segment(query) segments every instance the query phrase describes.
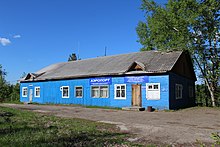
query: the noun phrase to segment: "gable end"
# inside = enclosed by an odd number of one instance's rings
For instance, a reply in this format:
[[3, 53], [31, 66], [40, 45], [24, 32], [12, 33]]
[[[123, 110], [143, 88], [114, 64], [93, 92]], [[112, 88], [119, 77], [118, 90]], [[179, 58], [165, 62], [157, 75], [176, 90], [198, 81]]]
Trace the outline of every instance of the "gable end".
[[193, 64], [192, 60], [188, 51], [184, 51], [184, 53], [183, 51], [179, 58], [176, 62], [171, 71], [172, 72], [187, 78], [195, 81], [197, 80], [196, 77], [193, 66]]

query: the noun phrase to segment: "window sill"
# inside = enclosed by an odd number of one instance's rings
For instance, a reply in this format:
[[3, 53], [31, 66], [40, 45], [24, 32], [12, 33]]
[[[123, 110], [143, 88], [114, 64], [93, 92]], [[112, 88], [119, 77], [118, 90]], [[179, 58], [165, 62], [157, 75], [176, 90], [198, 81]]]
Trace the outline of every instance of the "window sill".
[[115, 97], [114, 99], [122, 100], [126, 100], [126, 96], [125, 98], [123, 97]]
[[176, 98], [176, 100], [180, 100], [184, 98]]
[[159, 99], [148, 99], [147, 97], [147, 100], [161, 100]]
[[68, 97], [61, 97], [65, 99], [70, 98]]
[[100, 99], [101, 98], [101, 99], [104, 98], [105, 99], [110, 97], [92, 97], [92, 98], [96, 98]]

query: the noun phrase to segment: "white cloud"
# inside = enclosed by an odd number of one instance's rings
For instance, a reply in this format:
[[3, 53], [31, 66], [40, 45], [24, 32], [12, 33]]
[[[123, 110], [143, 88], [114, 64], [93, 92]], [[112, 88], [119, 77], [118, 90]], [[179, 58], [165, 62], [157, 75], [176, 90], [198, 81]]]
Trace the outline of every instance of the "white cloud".
[[0, 36], [0, 43], [4, 46], [5, 46], [11, 43], [11, 41], [10, 40], [6, 38], [1, 38]]
[[19, 35], [14, 35], [13, 38], [21, 38], [21, 35], [17, 34]]

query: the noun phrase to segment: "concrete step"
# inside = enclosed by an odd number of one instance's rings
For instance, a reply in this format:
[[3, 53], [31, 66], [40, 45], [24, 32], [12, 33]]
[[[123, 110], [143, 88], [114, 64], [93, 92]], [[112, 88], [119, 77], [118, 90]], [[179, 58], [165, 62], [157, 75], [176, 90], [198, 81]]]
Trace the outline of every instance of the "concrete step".
[[134, 106], [132, 107], [122, 107], [122, 110], [133, 111], [145, 111], [145, 108], [143, 107]]

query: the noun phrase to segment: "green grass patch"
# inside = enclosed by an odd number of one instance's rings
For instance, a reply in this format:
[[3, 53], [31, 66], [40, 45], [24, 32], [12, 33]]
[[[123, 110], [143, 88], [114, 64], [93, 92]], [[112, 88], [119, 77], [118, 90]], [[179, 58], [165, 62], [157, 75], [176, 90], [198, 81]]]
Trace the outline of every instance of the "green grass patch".
[[91, 106], [87, 105], [73, 104], [55, 104], [51, 103], [41, 104], [33, 102], [29, 104], [40, 105], [45, 105], [60, 106], [72, 106], [70, 107], [74, 106], [78, 106], [88, 108], [94, 108], [109, 109], [118, 110], [122, 110], [122, 109], [118, 107], [114, 107], [102, 106]]
[[0, 107], [0, 145], [3, 146], [119, 146], [123, 145], [134, 146], [131, 143], [126, 141], [126, 138], [130, 136], [129, 134], [119, 132], [115, 126], [113, 125], [95, 122], [81, 119], [77, 119], [63, 118], [36, 113], [28, 111], [24, 111], [10, 108]]
[[6, 103], [19, 104], [25, 104], [23, 102], [17, 101], [5, 101], [2, 103]]

